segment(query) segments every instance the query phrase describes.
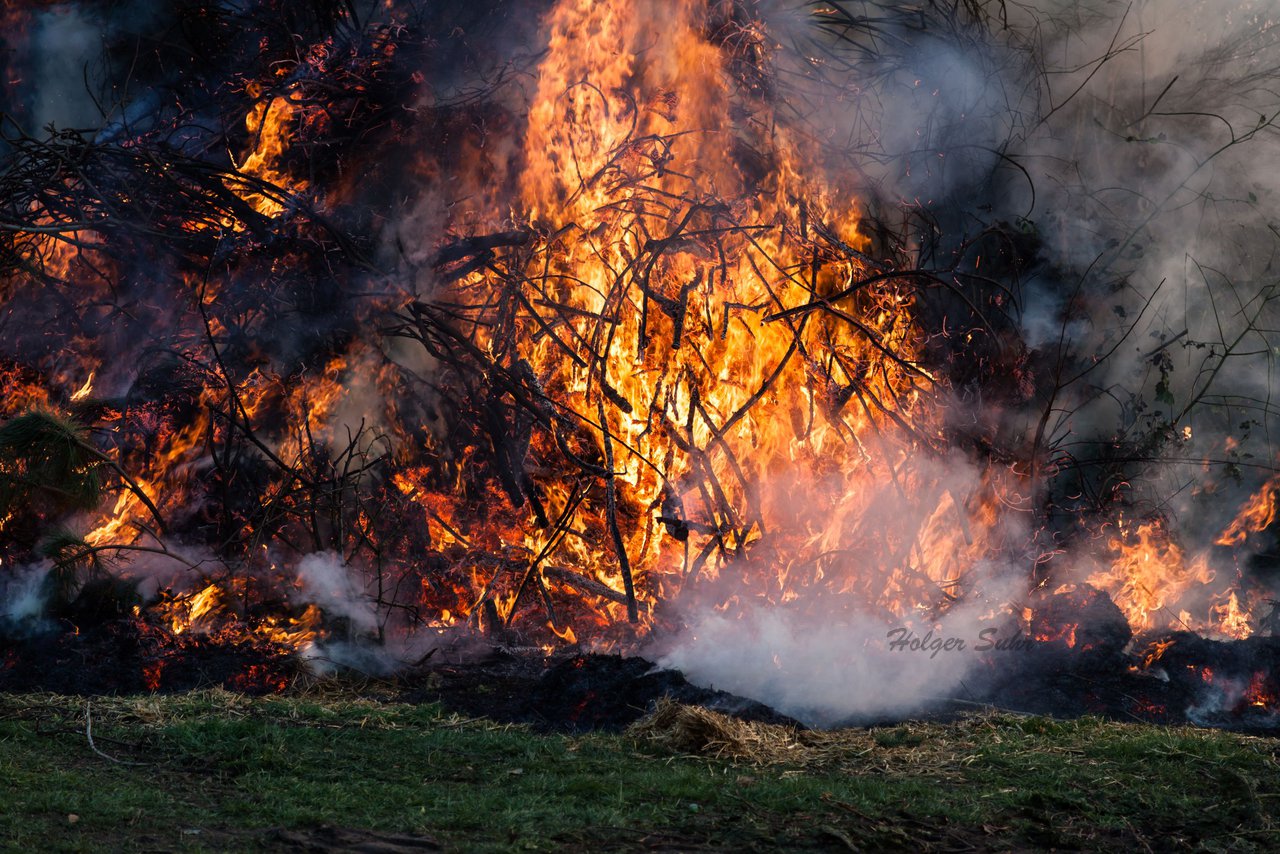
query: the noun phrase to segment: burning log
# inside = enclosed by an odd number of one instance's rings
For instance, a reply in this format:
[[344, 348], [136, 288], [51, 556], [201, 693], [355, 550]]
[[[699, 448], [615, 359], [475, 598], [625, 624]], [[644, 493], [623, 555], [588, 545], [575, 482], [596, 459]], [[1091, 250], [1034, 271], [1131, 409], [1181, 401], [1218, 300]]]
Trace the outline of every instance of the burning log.
[[[463, 278], [485, 267], [496, 258], [492, 250], [499, 248], [525, 246], [532, 237], [532, 231], [518, 230], [460, 239], [439, 250], [432, 262], [432, 266], [438, 270], [446, 283]], [[443, 269], [470, 256], [474, 256], [467, 264], [455, 267], [451, 270]]]
[[604, 584], [565, 567], [553, 566], [548, 566], [543, 569], [543, 574], [547, 577], [591, 595], [612, 601], [618, 604], [625, 605], [628, 601], [625, 593], [617, 591]]

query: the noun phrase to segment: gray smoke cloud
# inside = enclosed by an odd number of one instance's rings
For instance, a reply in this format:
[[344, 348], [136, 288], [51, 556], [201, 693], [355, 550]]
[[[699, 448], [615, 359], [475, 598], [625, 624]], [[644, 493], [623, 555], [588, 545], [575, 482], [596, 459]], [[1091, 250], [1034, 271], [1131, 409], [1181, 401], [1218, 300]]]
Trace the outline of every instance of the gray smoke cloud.
[[378, 622], [373, 602], [358, 577], [338, 554], [330, 552], [309, 554], [300, 560], [296, 569], [297, 575], [302, 584], [303, 601], [318, 605], [331, 616], [345, 618], [351, 622], [352, 628], [360, 632], [371, 633], [376, 630]]
[[40, 129], [51, 123], [61, 128], [95, 127], [102, 118], [86, 84], [90, 67], [95, 65], [102, 48], [102, 33], [99, 23], [73, 6], [62, 6], [39, 13], [34, 23], [31, 49], [35, 59], [32, 91], [36, 93], [32, 111], [33, 126]]
[[[1062, 279], [1056, 293], [1078, 293], [1083, 312], [1056, 318], [1066, 347], [1078, 362], [1108, 357], [1069, 393], [1050, 430], [1077, 440], [1140, 439], [1165, 431], [1173, 437], [1152, 454], [1168, 462], [1145, 467], [1134, 497], [1170, 515], [1186, 545], [1203, 549], [1268, 473], [1248, 466], [1276, 464], [1274, 391], [1278, 294], [1272, 268], [1279, 247], [1280, 177], [1269, 165], [1280, 159], [1280, 96], [1271, 84], [1280, 77], [1280, 31], [1274, 25], [1280, 5], [1274, 2], [1205, 3], [1182, 0], [1148, 0], [1128, 5], [1043, 3], [1020, 6], [1010, 26], [1037, 38], [1044, 73], [1040, 119], [1009, 148], [1027, 170], [1038, 197], [1029, 217], [1044, 240], [1045, 254]], [[1023, 324], [1042, 324], [1051, 302], [1033, 290], [1023, 293]], [[1205, 458], [1245, 464], [1238, 482], [1230, 482], [1222, 464], [1207, 472], [1197, 464]]]
[[53, 565], [49, 561], [44, 561], [37, 564], [17, 567], [11, 571], [0, 575], [0, 629], [9, 632], [26, 633], [37, 627], [43, 616], [48, 591], [45, 582]]
[[438, 652], [452, 661], [466, 660], [488, 649], [483, 642], [471, 635], [465, 625], [456, 627], [431, 627], [395, 620], [396, 614], [380, 612], [377, 602], [366, 585], [367, 574], [345, 562], [341, 555], [333, 552], [321, 552], [304, 556], [294, 569], [301, 586], [294, 598], [296, 604], [313, 604], [322, 609], [327, 619], [341, 618], [350, 622], [346, 637], [337, 635], [303, 646], [298, 653], [313, 673], [323, 676], [343, 670], [355, 671], [370, 676], [386, 676], [423, 661]]

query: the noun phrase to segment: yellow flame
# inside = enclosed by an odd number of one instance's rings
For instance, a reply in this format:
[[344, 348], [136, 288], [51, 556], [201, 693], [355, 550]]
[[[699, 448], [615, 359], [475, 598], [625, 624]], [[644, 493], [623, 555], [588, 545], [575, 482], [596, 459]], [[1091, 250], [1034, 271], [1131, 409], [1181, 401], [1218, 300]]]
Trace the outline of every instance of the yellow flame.
[[1222, 546], [1238, 546], [1244, 544], [1249, 535], [1260, 532], [1275, 523], [1280, 502], [1280, 473], [1272, 478], [1242, 506], [1236, 517], [1215, 542]]
[[96, 372], [90, 371], [88, 378], [80, 388], [71, 395], [70, 401], [77, 402], [86, 398], [92, 393], [95, 376]]
[[[281, 161], [289, 149], [294, 128], [298, 119], [299, 107], [287, 96], [276, 96], [259, 102], [246, 115], [245, 126], [254, 145], [237, 168], [240, 173], [294, 193], [306, 187], [305, 182], [297, 182], [283, 169]], [[261, 191], [237, 185], [233, 189], [260, 214], [269, 217], [277, 216], [286, 209], [278, 200]]]
[[1214, 581], [1214, 574], [1203, 555], [1188, 558], [1181, 547], [1173, 541], [1162, 522], [1154, 521], [1131, 529], [1123, 522], [1109, 544], [1113, 557], [1111, 564], [1094, 572], [1088, 579], [1088, 583], [1106, 592], [1125, 615], [1132, 629], [1137, 632], [1170, 627], [1177, 620], [1172, 609], [1178, 606], [1186, 592]]

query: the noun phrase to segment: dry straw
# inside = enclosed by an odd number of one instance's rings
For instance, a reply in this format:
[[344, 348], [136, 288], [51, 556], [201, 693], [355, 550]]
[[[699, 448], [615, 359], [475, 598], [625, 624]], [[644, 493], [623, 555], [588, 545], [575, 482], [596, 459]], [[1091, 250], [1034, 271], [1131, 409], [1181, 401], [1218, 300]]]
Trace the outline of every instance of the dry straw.
[[628, 734], [674, 753], [741, 760], [762, 764], [805, 761], [813, 751], [813, 747], [802, 743], [799, 731], [793, 727], [740, 720], [701, 707], [684, 705], [663, 697], [650, 714], [633, 724], [628, 730]]

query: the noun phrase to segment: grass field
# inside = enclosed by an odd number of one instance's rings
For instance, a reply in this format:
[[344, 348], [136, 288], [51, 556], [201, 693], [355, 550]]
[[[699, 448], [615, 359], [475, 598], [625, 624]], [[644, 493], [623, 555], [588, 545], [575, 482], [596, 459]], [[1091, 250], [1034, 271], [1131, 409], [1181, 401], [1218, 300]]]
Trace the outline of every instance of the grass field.
[[220, 691], [171, 696], [84, 699], [43, 695], [0, 695], [0, 838], [6, 850], [339, 850], [362, 841], [382, 843], [383, 850], [524, 851], [557, 850], [731, 851], [905, 849], [1280, 850], [1280, 739], [1084, 719], [1071, 722], [989, 715], [952, 723], [809, 734], [706, 718], [658, 719], [627, 735], [556, 736], [444, 714], [438, 707], [383, 703], [328, 690], [311, 696], [253, 699]]

